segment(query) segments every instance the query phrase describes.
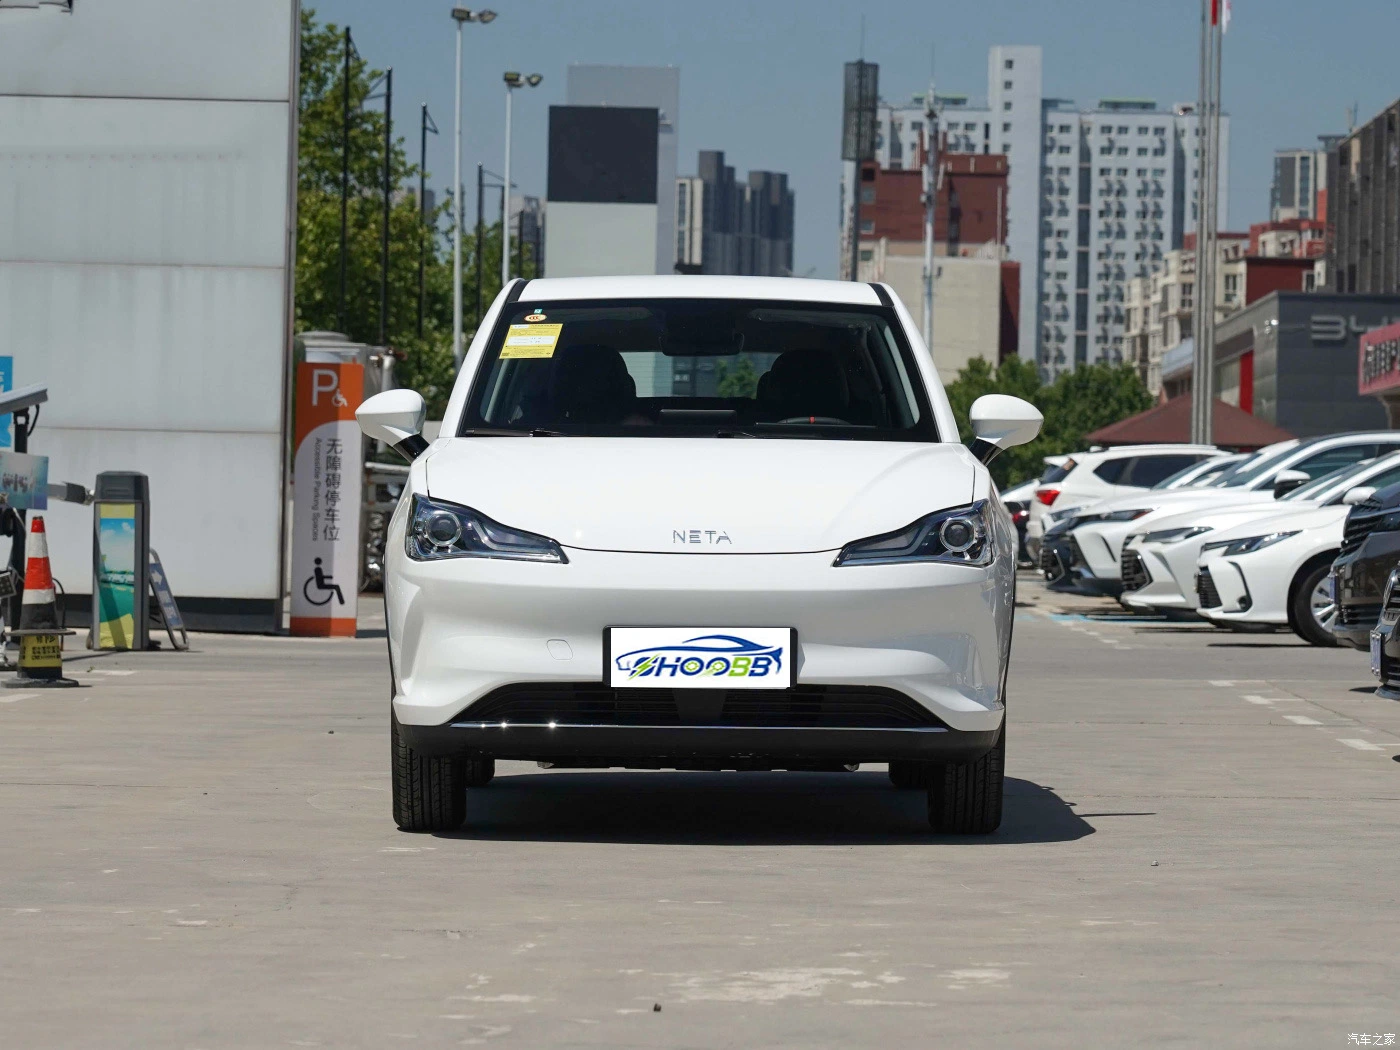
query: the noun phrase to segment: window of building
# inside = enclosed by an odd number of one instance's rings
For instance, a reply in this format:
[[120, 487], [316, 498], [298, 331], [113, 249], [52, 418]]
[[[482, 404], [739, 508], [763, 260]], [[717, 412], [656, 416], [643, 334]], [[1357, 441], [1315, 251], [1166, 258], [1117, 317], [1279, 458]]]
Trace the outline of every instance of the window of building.
[[1003, 133], [1007, 133], [1011, 131], [1011, 124], [1008, 122], [1002, 124], [1002, 129]]
[[1068, 134], [1072, 132], [1072, 125], [1064, 124], [1059, 126], [1058, 131], [1062, 134]]
[[1001, 150], [1002, 154], [1009, 154], [1012, 146], [1008, 143], [1003, 143]]
[[1112, 134], [1112, 127], [1105, 125], [1099, 128], [1100, 133], [1106, 135]]
[[1005, 80], [1003, 84], [1003, 89], [1007, 91], [1013, 90], [1013, 82], [1009, 80]]
[[876, 192], [874, 186], [863, 186], [861, 190], [861, 200], [862, 204], [873, 204], [876, 199]]
[[1099, 175], [1102, 177], [1110, 177], [1112, 173], [1112, 168], [1099, 168]]
[[864, 234], [873, 234], [874, 230], [874, 219], [863, 219], [861, 222], [861, 232]]
[[1066, 154], [1066, 155], [1071, 153], [1071, 147], [1067, 145], [1063, 145], [1058, 148], [1058, 153], [1061, 154]]
[[1012, 109], [1012, 105], [1011, 101], [1005, 101], [1003, 104], [1003, 111], [1009, 111]]
[[968, 122], [963, 125], [965, 131], [975, 132], [979, 126], [974, 122]]
[[[686, 256], [687, 256], [686, 247], [687, 244], [686, 231], [682, 229], [678, 231], [677, 240], [677, 257], [682, 261], [687, 261]], [[684, 189], [684, 185], [680, 188]]]
[[1067, 167], [1059, 167], [1058, 170], [1058, 174], [1063, 177], [1068, 177], [1071, 173], [1071, 169]]
[[1128, 175], [1128, 168], [1118, 168], [1116, 171], [1117, 176], [1121, 178]]
[[873, 261], [873, 249], [862, 249], [860, 252], [860, 261], [865, 262]]
[[1014, 68], [1014, 60], [1010, 59], [1006, 59], [1004, 63], [1004, 67], [1006, 70], [1010, 70]]
[[1139, 147], [1137, 150], [1137, 156], [1144, 157], [1149, 155], [1149, 151], [1147, 147]]

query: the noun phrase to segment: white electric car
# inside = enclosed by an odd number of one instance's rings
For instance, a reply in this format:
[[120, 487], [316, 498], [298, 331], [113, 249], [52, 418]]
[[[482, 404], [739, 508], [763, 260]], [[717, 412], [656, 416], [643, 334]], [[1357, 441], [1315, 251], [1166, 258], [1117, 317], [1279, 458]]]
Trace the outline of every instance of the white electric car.
[[388, 528], [385, 588], [393, 692], [391, 724], [394, 817], [404, 830], [450, 829], [465, 820], [465, 788], [489, 782], [497, 759], [536, 760], [559, 766], [709, 769], [838, 769], [860, 762], [888, 762], [895, 785], [927, 788], [930, 824], [950, 833], [988, 833], [1000, 820], [1005, 745], [1004, 704], [1015, 586], [1015, 533], [983, 463], [999, 449], [1032, 440], [1041, 413], [1024, 401], [994, 394], [971, 407], [974, 448], [965, 448], [932, 361], [907, 310], [884, 285], [769, 278], [662, 276], [513, 281], [497, 298], [466, 355], [436, 441], [422, 439], [423, 399], [404, 389], [366, 400], [356, 414], [367, 435], [390, 443], [412, 461], [408, 484]]

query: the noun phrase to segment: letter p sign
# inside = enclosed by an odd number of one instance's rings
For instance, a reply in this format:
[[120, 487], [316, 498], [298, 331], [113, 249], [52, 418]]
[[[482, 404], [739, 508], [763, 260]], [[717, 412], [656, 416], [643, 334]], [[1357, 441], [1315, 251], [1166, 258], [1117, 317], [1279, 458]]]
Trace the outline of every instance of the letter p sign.
[[[311, 378], [311, 403], [313, 407], [319, 406], [322, 394], [328, 394], [333, 395], [338, 391], [339, 377], [337, 370], [326, 368], [313, 368]], [[339, 403], [333, 400], [333, 404]]]

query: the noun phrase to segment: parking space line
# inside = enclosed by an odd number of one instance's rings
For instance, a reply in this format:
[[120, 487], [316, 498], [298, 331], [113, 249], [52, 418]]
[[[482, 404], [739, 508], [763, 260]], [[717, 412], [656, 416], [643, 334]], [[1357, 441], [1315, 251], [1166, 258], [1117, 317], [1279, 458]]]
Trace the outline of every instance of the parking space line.
[[1340, 743], [1357, 750], [1366, 751], [1380, 751], [1384, 749], [1380, 746], [1363, 739], [1355, 738], [1337, 738]]
[[11, 694], [9, 693], [0, 693], [0, 703], [8, 704], [37, 696], [39, 694], [32, 692]]
[[1298, 725], [1318, 726], [1322, 724], [1320, 721], [1306, 716], [1296, 715], [1283, 715], [1286, 720]]

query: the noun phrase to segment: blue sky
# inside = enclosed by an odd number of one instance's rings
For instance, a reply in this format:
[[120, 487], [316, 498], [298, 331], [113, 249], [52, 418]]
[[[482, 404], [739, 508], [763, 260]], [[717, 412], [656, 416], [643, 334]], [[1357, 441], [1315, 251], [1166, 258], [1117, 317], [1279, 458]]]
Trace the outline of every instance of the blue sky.
[[[823, 0], [486, 0], [500, 15], [490, 26], [468, 25], [464, 49], [464, 178], [470, 183], [478, 161], [500, 171], [504, 123], [503, 70], [543, 73], [542, 86], [516, 94], [514, 180], [524, 192], [544, 196], [548, 105], [563, 103], [565, 71], [570, 62], [673, 65], [681, 67], [680, 171], [693, 174], [698, 149], [723, 149], [736, 169], [787, 171], [797, 196], [796, 272], [832, 277], [836, 272], [841, 64], [859, 56], [861, 16], [865, 18], [865, 57], [880, 64], [882, 95], [896, 100], [924, 88], [933, 61], [940, 91], [985, 95], [987, 48], [993, 44], [1040, 44], [1044, 49], [1044, 92], [1088, 104], [1103, 96], [1152, 97], [1163, 105], [1195, 99], [1198, 5], [1192, 0], [983, 0], [979, 3], [906, 0], [837, 3]], [[1394, 42], [1400, 38], [1400, 4], [1393, 0], [1234, 0], [1234, 20], [1225, 44], [1224, 103], [1232, 118], [1229, 224], [1237, 229], [1267, 218], [1271, 155], [1274, 148], [1313, 144], [1319, 134], [1346, 130], [1346, 108], [1357, 103], [1362, 122], [1400, 94]], [[429, 139], [428, 167], [438, 187], [450, 186], [453, 55], [452, 4], [433, 0], [304, 0], [322, 20], [351, 25], [359, 51], [376, 67], [394, 66], [396, 122], [416, 153], [419, 104], [426, 101], [443, 135]]]

